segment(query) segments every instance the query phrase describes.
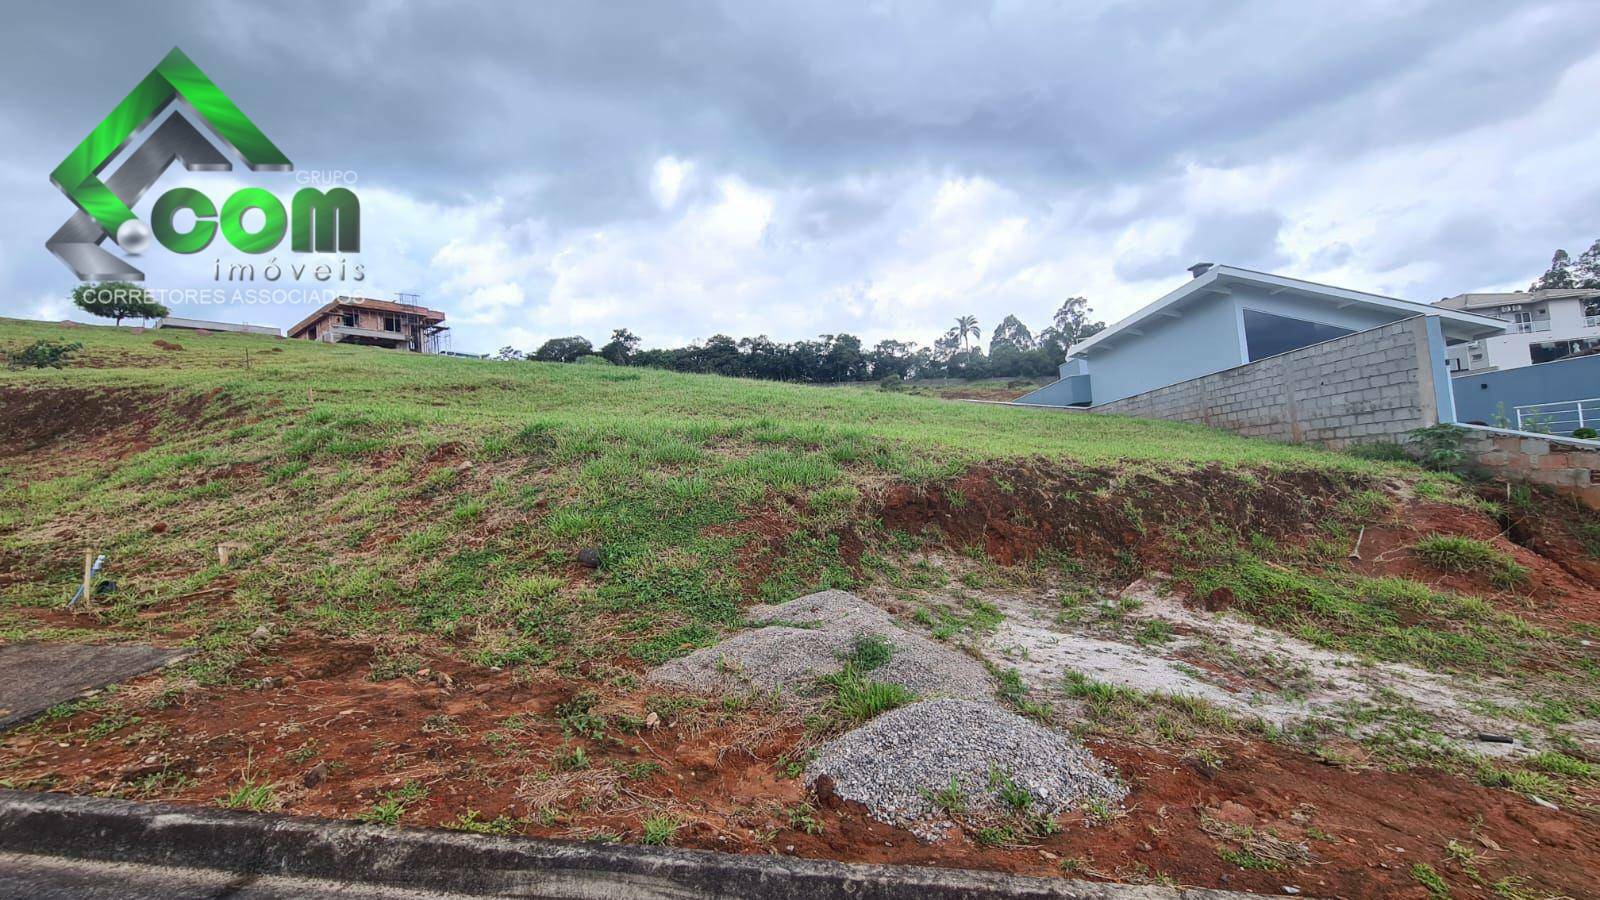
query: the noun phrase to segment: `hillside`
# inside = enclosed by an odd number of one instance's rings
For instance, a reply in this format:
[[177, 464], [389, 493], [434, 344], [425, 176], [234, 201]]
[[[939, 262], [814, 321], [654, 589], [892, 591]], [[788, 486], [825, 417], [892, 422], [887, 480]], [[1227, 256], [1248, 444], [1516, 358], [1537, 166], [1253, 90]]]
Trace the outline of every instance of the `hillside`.
[[[52, 338], [86, 345], [62, 370], [0, 370], [0, 642], [148, 642], [194, 650], [185, 661], [0, 734], [0, 784], [510, 833], [1278, 891], [1427, 896], [1429, 880], [1507, 896], [1582, 895], [1600, 856], [1600, 519], [1548, 494], [1170, 423], [1003, 407], [861, 389], [828, 389], [615, 367], [451, 359], [251, 337], [0, 321], [0, 350]], [[845, 774], [814, 777], [885, 711], [966, 690], [1040, 729], [1040, 740], [1080, 740], [1119, 788], [1093, 787], [1069, 808], [1045, 804], [1021, 768], [921, 795], [942, 823], [931, 836], [855, 797]], [[90, 608], [66, 609], [87, 549], [106, 554], [114, 589]], [[820, 646], [834, 673], [784, 678], [763, 669]], [[860, 596], [805, 619], [793, 600], [826, 588]], [[916, 658], [929, 688], [891, 674]]]

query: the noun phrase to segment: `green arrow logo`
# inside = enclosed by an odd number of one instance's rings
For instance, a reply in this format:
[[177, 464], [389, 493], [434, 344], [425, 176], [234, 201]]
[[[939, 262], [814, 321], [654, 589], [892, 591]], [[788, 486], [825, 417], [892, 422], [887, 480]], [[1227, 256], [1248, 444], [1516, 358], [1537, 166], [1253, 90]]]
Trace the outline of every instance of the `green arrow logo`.
[[234, 150], [252, 171], [292, 171], [292, 163], [180, 49], [174, 48], [51, 173], [50, 180], [60, 189], [109, 236], [121, 242], [119, 231], [129, 222], [139, 222], [126, 201], [99, 178], [100, 172], [124, 147], [131, 138], [167, 108], [173, 100], [182, 100], [222, 142]]

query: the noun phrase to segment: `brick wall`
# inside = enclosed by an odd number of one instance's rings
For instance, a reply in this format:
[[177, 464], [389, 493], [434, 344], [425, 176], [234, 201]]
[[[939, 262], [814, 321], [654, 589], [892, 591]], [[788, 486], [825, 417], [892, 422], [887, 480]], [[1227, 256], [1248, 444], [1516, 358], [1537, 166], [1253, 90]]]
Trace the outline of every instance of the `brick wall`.
[[1532, 482], [1547, 485], [1562, 493], [1575, 496], [1591, 507], [1600, 509], [1600, 451], [1593, 442], [1583, 442], [1478, 426], [1463, 426], [1468, 432], [1461, 448], [1468, 458], [1468, 467], [1511, 480]]
[[1426, 317], [1418, 316], [1091, 408], [1095, 412], [1192, 422], [1221, 428], [1241, 434], [1296, 443], [1314, 443], [1335, 448], [1384, 440], [1397, 441], [1414, 429], [1437, 424], [1439, 419]]

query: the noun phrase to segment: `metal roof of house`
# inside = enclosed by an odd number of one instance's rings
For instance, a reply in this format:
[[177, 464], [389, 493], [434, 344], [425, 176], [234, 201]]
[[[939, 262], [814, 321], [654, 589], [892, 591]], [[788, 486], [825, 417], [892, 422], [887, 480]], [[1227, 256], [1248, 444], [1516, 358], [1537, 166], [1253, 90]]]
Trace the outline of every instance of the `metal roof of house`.
[[1437, 306], [1325, 285], [1313, 282], [1224, 265], [1202, 265], [1198, 275], [1185, 284], [1071, 348], [1069, 357], [1087, 356], [1096, 347], [1107, 347], [1129, 336], [1143, 335], [1138, 325], [1152, 319], [1181, 318], [1185, 307], [1231, 293], [1232, 285], [1247, 284], [1265, 288], [1273, 294], [1292, 294], [1320, 300], [1342, 308], [1354, 305], [1367, 305], [1403, 314], [1401, 318], [1419, 315], [1432, 315], [1440, 317], [1445, 336], [1450, 339], [1471, 340], [1505, 332], [1507, 324], [1501, 320]]
[[168, 316], [157, 320], [155, 328], [170, 328], [256, 334], [274, 336], [282, 336], [280, 331], [277, 327], [213, 321]]
[[1435, 301], [1434, 307], [1463, 310], [1495, 308], [1506, 305], [1541, 302], [1564, 299], [1578, 299], [1583, 300], [1600, 299], [1600, 289], [1547, 289], [1527, 291], [1503, 292], [1466, 293]]

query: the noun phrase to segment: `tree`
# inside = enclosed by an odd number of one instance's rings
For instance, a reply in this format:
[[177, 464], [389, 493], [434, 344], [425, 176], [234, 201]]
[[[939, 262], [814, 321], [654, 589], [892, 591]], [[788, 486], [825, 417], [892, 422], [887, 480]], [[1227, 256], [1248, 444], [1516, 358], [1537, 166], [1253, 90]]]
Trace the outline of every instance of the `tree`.
[[616, 365], [628, 365], [641, 343], [641, 339], [625, 328], [619, 328], [612, 332], [611, 340], [600, 348], [599, 355]]
[[104, 282], [97, 284], [82, 283], [72, 291], [71, 299], [77, 307], [94, 315], [113, 319], [118, 326], [123, 318], [138, 318], [142, 320], [165, 317], [171, 314], [168, 308], [154, 301], [149, 292], [142, 287], [125, 282]]
[[495, 354], [494, 358], [498, 360], [507, 361], [523, 360], [524, 356], [522, 352], [508, 345], [503, 347]]
[[1569, 254], [1565, 250], [1559, 249], [1554, 252], [1549, 269], [1531, 284], [1530, 290], [1560, 289], [1569, 289], [1575, 287], [1576, 283]]
[[932, 348], [932, 358], [936, 361], [942, 363], [946, 362], [957, 353], [961, 351], [962, 341], [961, 332], [958, 327], [953, 327], [935, 341]]
[[992, 332], [989, 352], [991, 356], [1002, 348], [1008, 348], [1019, 353], [1035, 350], [1035, 340], [1028, 327], [1014, 315], [1007, 315]]
[[831, 383], [867, 380], [868, 358], [863, 354], [860, 339], [853, 334], [822, 335], [826, 349], [823, 354], [818, 380]]
[[583, 356], [589, 355], [592, 351], [592, 346], [589, 341], [579, 335], [548, 340], [527, 358], [535, 361], [571, 363]]
[[1054, 337], [1061, 343], [1064, 351], [1102, 330], [1106, 327], [1104, 321], [1090, 321], [1092, 310], [1085, 297], [1071, 297], [1058, 309], [1053, 318], [1053, 322], [1056, 333]]
[[1598, 239], [1585, 251], [1579, 256], [1573, 269], [1576, 283], [1576, 287], [1584, 289], [1600, 289], [1600, 239]]
[[970, 350], [969, 335], [973, 341], [981, 338], [976, 316], [967, 315], [956, 318], [956, 330], [963, 350]]
[[911, 374], [916, 360], [916, 344], [887, 339], [878, 343], [868, 355], [870, 370], [870, 378], [880, 380], [892, 376], [903, 379]]

